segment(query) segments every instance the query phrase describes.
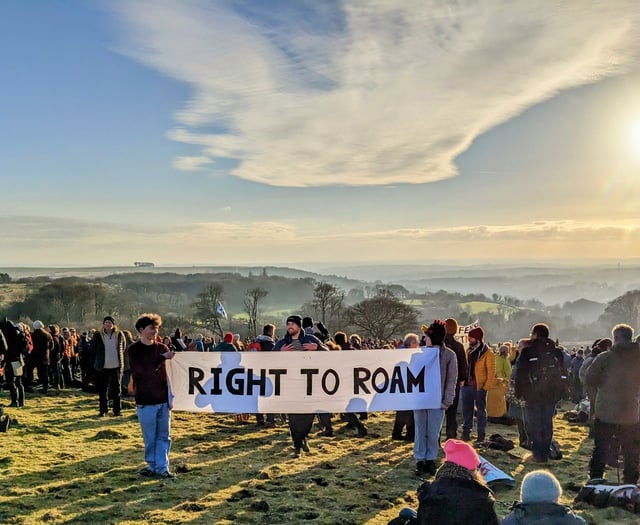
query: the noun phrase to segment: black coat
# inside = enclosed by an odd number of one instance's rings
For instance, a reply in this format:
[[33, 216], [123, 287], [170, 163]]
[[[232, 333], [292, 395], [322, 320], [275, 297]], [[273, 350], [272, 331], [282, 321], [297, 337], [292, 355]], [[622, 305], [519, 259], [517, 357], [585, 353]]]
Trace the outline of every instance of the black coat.
[[473, 480], [446, 477], [438, 479], [432, 483], [426, 482], [421, 486], [418, 492], [419, 496], [418, 523], [422, 525], [498, 525], [499, 523], [494, 507], [495, 500], [490, 489], [485, 485]]

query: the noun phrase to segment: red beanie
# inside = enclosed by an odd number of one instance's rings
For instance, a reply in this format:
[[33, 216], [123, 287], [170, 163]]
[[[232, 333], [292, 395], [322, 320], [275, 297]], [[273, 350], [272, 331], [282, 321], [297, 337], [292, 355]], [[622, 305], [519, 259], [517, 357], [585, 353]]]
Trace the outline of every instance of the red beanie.
[[481, 462], [479, 456], [472, 446], [467, 443], [466, 442], [454, 439], [448, 439], [444, 445], [445, 457], [446, 461], [454, 463], [471, 471], [477, 469]]
[[469, 331], [468, 336], [480, 341], [483, 341], [485, 335], [484, 330], [480, 327], [476, 327]]
[[234, 334], [230, 332], [226, 332], [224, 336], [224, 342], [229, 343], [233, 343], [234, 339]]

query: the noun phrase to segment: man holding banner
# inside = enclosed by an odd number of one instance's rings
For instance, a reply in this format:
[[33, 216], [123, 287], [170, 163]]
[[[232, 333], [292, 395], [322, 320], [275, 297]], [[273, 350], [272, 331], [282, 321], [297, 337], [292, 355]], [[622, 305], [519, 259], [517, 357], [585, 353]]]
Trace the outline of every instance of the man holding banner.
[[[302, 330], [302, 317], [298, 315], [290, 315], [286, 321], [286, 328], [287, 332], [283, 338], [274, 346], [274, 351], [304, 351], [329, 350], [326, 346], [314, 336], [309, 334], [305, 334]], [[312, 412], [311, 414], [288, 414], [289, 426], [294, 448], [294, 457], [299, 457], [302, 449], [307, 454], [309, 450], [307, 439], [312, 427], [315, 416]]]

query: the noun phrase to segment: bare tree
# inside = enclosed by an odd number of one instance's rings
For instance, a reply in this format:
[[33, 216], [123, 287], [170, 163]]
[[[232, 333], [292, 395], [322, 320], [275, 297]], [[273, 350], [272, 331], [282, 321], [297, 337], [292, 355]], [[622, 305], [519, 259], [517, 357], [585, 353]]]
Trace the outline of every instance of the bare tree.
[[343, 307], [345, 295], [343, 291], [339, 289], [334, 285], [324, 281], [316, 284], [314, 288], [314, 295], [311, 304], [314, 310], [314, 316], [325, 324], [330, 323], [335, 319], [339, 317]]
[[218, 302], [222, 302], [223, 294], [223, 285], [216, 283], [209, 285], [201, 292], [197, 295], [193, 305], [196, 311], [195, 315], [197, 322], [206, 327], [211, 327], [212, 331], [222, 337], [223, 333], [221, 322], [222, 317], [217, 311]]
[[248, 328], [250, 335], [254, 338], [256, 337], [258, 330], [257, 322], [259, 311], [259, 302], [268, 295], [268, 291], [259, 287], [257, 287], [246, 291], [243, 302], [244, 306], [244, 310], [248, 315]]
[[417, 325], [418, 310], [410, 305], [405, 304], [389, 293], [383, 293], [372, 298], [364, 300], [354, 305], [347, 310], [347, 316], [352, 324], [362, 329], [366, 334], [382, 340], [386, 340], [394, 336], [403, 336], [408, 330], [414, 330]]

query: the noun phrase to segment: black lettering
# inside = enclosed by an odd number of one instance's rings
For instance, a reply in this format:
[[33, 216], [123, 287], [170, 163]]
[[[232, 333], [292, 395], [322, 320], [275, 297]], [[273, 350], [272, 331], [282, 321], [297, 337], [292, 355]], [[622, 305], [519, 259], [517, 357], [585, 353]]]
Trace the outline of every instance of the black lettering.
[[[322, 377], [322, 388], [325, 394], [332, 395], [338, 390], [340, 383], [340, 379], [336, 371], [332, 369], [327, 369]], [[327, 386], [327, 379], [328, 375], [333, 377], [334, 386], [331, 391]]]
[[405, 387], [404, 382], [402, 376], [401, 369], [399, 366], [395, 366], [393, 370], [390, 384], [390, 388], [389, 393], [396, 393], [396, 391], [401, 393], [405, 393]]
[[365, 368], [358, 367], [354, 369], [354, 395], [360, 395], [360, 388], [366, 395], [371, 393], [365, 383], [372, 376], [369, 370]]
[[312, 376], [319, 373], [319, 369], [302, 369], [300, 373], [307, 376], [307, 386], [306, 395], [312, 395]]
[[244, 391], [244, 386], [245, 382], [243, 377], [238, 377], [234, 383], [234, 379], [241, 374], [246, 370], [243, 368], [234, 368], [229, 371], [226, 377], [226, 386], [229, 393], [233, 395], [243, 395]]
[[424, 386], [425, 378], [425, 367], [423, 366], [418, 373], [417, 376], [414, 376], [409, 368], [407, 368], [407, 392], [410, 393], [414, 392], [413, 387], [419, 387], [418, 392], [425, 393], [425, 384]]
[[210, 392], [211, 395], [222, 395], [222, 390], [220, 384], [220, 377], [222, 373], [222, 368], [212, 368], [211, 371], [213, 378], [213, 385]]
[[266, 393], [266, 369], [260, 369], [260, 374], [259, 378], [254, 379], [253, 374], [253, 369], [249, 368], [247, 371], [247, 395], [253, 395], [253, 386], [260, 386], [259, 395], [264, 397]]
[[288, 370], [284, 369], [269, 369], [268, 373], [275, 376], [274, 389], [274, 396], [279, 396], [280, 394], [280, 376], [282, 375], [286, 375]]
[[195, 388], [201, 394], [205, 395], [205, 391], [200, 382], [204, 377], [204, 372], [201, 368], [189, 367], [188, 371], [189, 379], [189, 387], [188, 391], [189, 395], [193, 395]]
[[[382, 368], [377, 368], [374, 372], [372, 378], [372, 386], [374, 390], [378, 393], [383, 393], [387, 388], [389, 384], [389, 377], [386, 369]], [[381, 374], [384, 378], [384, 381], [380, 387], [377, 384], [378, 378]]]

